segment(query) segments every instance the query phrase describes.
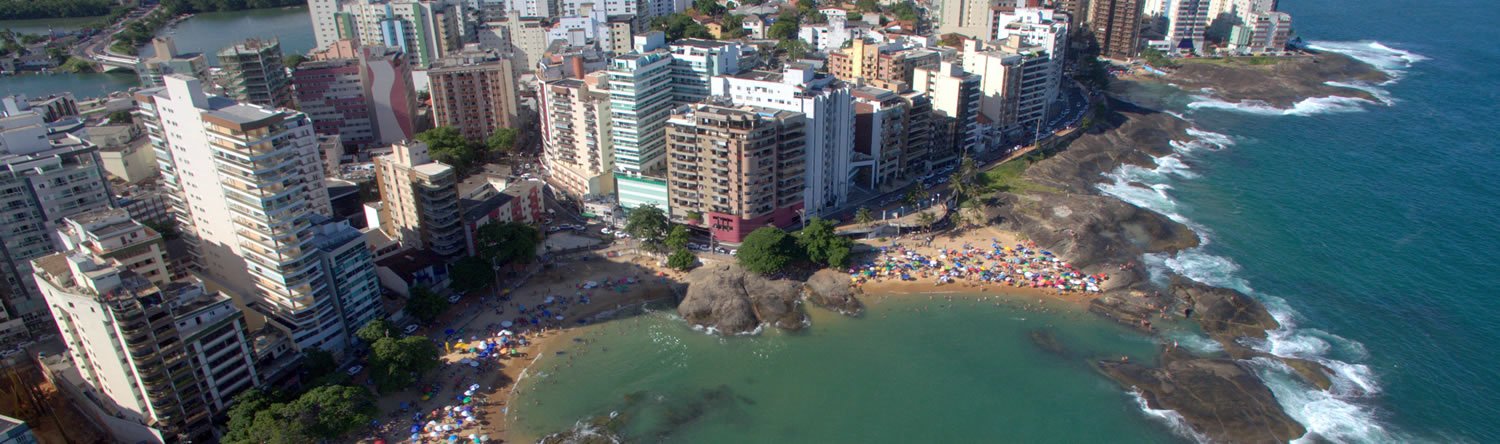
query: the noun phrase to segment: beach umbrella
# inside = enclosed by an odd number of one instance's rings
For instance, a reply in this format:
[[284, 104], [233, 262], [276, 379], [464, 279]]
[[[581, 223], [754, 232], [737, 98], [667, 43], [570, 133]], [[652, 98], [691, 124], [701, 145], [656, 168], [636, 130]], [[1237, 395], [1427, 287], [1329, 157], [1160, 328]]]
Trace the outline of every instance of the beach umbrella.
[[555, 316], [555, 319], [560, 321], [563, 320], [564, 320], [564, 316], [558, 315], [559, 316]]
[[514, 325], [515, 324], [511, 321], [506, 320], [508, 321], [503, 321], [501, 324], [502, 327], [508, 328]]
[[410, 433], [416, 434], [420, 432], [423, 428], [419, 425], [413, 424], [410, 429]]
[[544, 303], [550, 304], [554, 302], [555, 301], [555, 297], [553, 296], [549, 296], [545, 298]]
[[445, 335], [452, 335], [456, 333], [455, 330], [451, 329], [445, 329]]
[[410, 436], [410, 441], [417, 442], [421, 441], [421, 436], [422, 435], [415, 433]]

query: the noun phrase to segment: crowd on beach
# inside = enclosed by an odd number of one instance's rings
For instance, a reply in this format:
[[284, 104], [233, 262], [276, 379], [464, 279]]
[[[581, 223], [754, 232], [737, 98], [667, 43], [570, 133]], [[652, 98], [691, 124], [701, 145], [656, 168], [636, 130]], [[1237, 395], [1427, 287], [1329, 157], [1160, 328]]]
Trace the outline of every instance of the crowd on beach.
[[1027, 241], [1010, 246], [1003, 245], [996, 239], [992, 239], [988, 248], [981, 248], [965, 242], [960, 248], [941, 248], [924, 254], [921, 248], [909, 248], [899, 243], [880, 247], [880, 254], [871, 261], [852, 267], [849, 271], [852, 285], [859, 287], [867, 283], [890, 280], [911, 281], [929, 280], [936, 284], [965, 283], [978, 286], [993, 284], [1021, 288], [1054, 290], [1061, 294], [1081, 292], [1095, 293], [1100, 291], [1100, 286], [1108, 277], [1107, 273], [1086, 274], [1047, 251], [1038, 249], [1035, 243]]

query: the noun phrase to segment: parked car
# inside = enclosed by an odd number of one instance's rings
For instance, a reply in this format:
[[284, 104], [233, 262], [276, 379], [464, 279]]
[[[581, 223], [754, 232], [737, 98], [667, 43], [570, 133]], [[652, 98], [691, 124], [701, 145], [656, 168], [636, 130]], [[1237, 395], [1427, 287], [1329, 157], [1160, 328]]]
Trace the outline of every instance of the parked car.
[[402, 330], [408, 335], [412, 334], [420, 328], [418, 324], [409, 324]]
[[599, 230], [603, 234], [612, 234], [613, 231], [608, 227], [604, 227]]
[[459, 294], [455, 294], [453, 295], [452, 295], [447, 298], [448, 302], [452, 303], [456, 303], [461, 299], [461, 295]]
[[346, 374], [352, 377], [356, 375], [362, 371], [363, 367], [360, 365], [355, 365], [346, 370]]

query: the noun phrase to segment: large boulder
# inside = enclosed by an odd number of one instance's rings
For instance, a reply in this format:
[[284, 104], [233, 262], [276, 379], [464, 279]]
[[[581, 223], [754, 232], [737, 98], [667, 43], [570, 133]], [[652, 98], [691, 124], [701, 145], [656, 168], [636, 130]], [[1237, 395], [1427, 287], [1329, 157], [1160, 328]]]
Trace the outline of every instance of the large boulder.
[[1170, 291], [1186, 308], [1184, 314], [1190, 313], [1190, 318], [1196, 321], [1205, 333], [1220, 343], [1231, 356], [1242, 359], [1249, 357], [1250, 352], [1238, 343], [1239, 338], [1265, 339], [1268, 331], [1278, 328], [1279, 324], [1261, 304], [1248, 296], [1236, 290], [1210, 286], [1181, 277], [1174, 277]]
[[737, 264], [703, 266], [688, 274], [686, 296], [678, 308], [678, 312], [687, 322], [726, 334], [737, 334], [751, 332], [764, 323], [769, 323], [777, 327], [787, 329], [799, 329], [805, 324], [805, 315], [801, 312], [798, 300], [800, 293], [800, 283], [783, 279], [774, 280], [745, 270]]
[[1139, 393], [1150, 409], [1171, 409], [1182, 416], [1187, 425], [1213, 442], [1254, 443], [1284, 443], [1306, 434], [1305, 428], [1284, 412], [1270, 390], [1246, 365], [1234, 359], [1200, 358], [1183, 353], [1170, 353], [1163, 354], [1161, 367], [1154, 368], [1130, 362], [1111, 360], [1097, 362], [1098, 368], [1122, 386]]
[[856, 298], [848, 276], [836, 270], [830, 269], [823, 269], [813, 274], [807, 281], [805, 285], [805, 294], [808, 301], [817, 306], [849, 316], [857, 316], [863, 312], [864, 307], [860, 300]]

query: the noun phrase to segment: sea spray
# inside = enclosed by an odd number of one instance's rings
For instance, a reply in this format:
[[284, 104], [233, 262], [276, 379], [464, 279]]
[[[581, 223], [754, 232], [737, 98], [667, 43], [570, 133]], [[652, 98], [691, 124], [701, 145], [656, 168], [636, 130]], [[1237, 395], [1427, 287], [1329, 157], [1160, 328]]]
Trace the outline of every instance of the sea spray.
[[1194, 430], [1178, 412], [1167, 409], [1152, 409], [1146, 400], [1140, 392], [1133, 390], [1129, 392], [1139, 407], [1146, 415], [1159, 421], [1168, 427], [1173, 433], [1201, 444], [1205, 444], [1211, 442], [1208, 437]]
[[[1363, 355], [1345, 356], [1337, 350], [1363, 350], [1357, 343], [1321, 331], [1296, 328], [1296, 314], [1284, 300], [1255, 292], [1248, 281], [1238, 276], [1239, 266], [1229, 258], [1208, 253], [1204, 250], [1211, 242], [1211, 233], [1182, 214], [1183, 206], [1170, 195], [1171, 181], [1196, 178], [1177, 170], [1184, 167], [1181, 157], [1191, 155], [1201, 146], [1226, 147], [1234, 141], [1221, 134], [1199, 130], [1192, 142], [1173, 142], [1174, 153], [1167, 156], [1170, 160], [1153, 169], [1124, 165], [1105, 175], [1111, 181], [1098, 184], [1098, 190], [1135, 205], [1157, 212], [1194, 229], [1202, 241], [1200, 246], [1172, 254], [1148, 254], [1143, 260], [1153, 277], [1166, 276], [1168, 271], [1202, 283], [1237, 290], [1260, 300], [1282, 327], [1268, 333], [1268, 339], [1247, 344], [1260, 351], [1278, 356], [1303, 358], [1317, 362], [1332, 370], [1331, 381], [1334, 388], [1325, 392], [1303, 382], [1297, 374], [1283, 364], [1263, 358], [1252, 366], [1273, 392], [1285, 411], [1308, 429], [1307, 438], [1322, 438], [1343, 441], [1389, 440], [1390, 435], [1378, 422], [1371, 408], [1358, 402], [1381, 390], [1367, 367], [1338, 359], [1361, 359]], [[1143, 411], [1149, 416], [1167, 418], [1164, 413], [1147, 408], [1142, 404]], [[1131, 184], [1145, 184], [1150, 191]]]
[[1311, 49], [1342, 54], [1370, 65], [1384, 72], [1391, 79], [1385, 83], [1391, 83], [1405, 76], [1406, 70], [1418, 62], [1427, 60], [1427, 57], [1408, 51], [1392, 48], [1377, 41], [1343, 42], [1326, 41], [1312, 41], [1309, 46]]

